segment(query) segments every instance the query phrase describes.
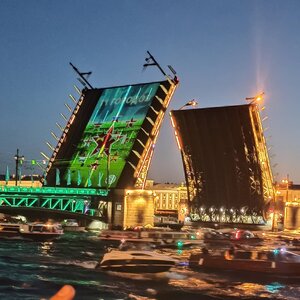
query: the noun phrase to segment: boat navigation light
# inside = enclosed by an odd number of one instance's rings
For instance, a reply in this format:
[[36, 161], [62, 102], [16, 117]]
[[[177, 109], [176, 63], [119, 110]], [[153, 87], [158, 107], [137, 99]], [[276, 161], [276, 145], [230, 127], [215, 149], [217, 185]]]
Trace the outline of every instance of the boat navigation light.
[[179, 240], [177, 243], [178, 248], [182, 248], [182, 247], [184, 243], [183, 242]]

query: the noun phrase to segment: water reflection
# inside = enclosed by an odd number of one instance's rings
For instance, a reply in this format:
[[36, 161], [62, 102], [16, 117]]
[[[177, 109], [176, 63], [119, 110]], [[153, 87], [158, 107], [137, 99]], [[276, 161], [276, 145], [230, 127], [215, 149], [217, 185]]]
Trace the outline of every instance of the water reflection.
[[53, 242], [43, 242], [42, 244], [41, 242], [39, 246], [38, 244], [38, 251], [39, 251], [41, 255], [48, 256], [50, 256], [50, 252], [53, 247]]
[[[271, 279], [266, 276], [249, 275], [243, 276], [229, 272], [212, 272], [192, 271], [186, 264], [191, 250], [183, 249], [159, 249], [163, 253], [179, 259], [181, 263], [178, 267], [174, 268], [167, 274], [168, 280], [151, 281], [144, 285], [141, 281], [134, 280], [130, 277], [124, 278], [116, 277], [106, 273], [97, 272], [95, 266], [104, 253], [105, 244], [95, 238], [82, 234], [68, 234], [56, 241], [43, 243], [14, 241], [1, 242], [0, 251], [0, 299], [20, 299], [22, 293], [22, 299], [34, 299], [47, 298], [64, 283], [72, 284], [76, 289], [78, 299], [127, 299], [137, 297], [137, 299], [235, 299], [258, 299], [263, 298], [268, 299], [293, 300], [300, 299], [300, 286], [299, 281], [291, 281], [290, 277], [288, 281]], [[279, 240], [270, 239], [269, 244], [265, 243], [265, 247], [276, 244]]]
[[276, 282], [269, 284], [265, 285], [265, 289], [268, 291], [272, 293], [277, 293], [280, 289], [284, 288], [284, 285], [281, 284], [277, 282]]

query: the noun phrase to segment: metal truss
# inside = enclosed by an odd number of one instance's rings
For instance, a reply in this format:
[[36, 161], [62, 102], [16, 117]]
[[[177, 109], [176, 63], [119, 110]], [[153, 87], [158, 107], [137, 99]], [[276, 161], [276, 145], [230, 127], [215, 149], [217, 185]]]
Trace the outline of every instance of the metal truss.
[[[188, 154], [187, 155], [183, 149], [181, 152], [184, 165], [185, 169], [184, 167], [185, 174], [187, 181], [188, 197], [189, 203], [193, 202], [195, 198], [195, 194], [197, 190], [196, 186], [195, 177], [194, 171], [193, 171], [191, 162], [190, 161], [190, 157]], [[199, 189], [197, 194], [199, 194]]]
[[0, 206], [33, 208], [63, 211], [98, 217], [105, 219], [107, 218], [107, 201], [98, 201], [99, 203], [97, 208], [90, 208], [91, 202], [95, 200], [95, 196], [103, 196], [108, 194], [103, 190], [67, 188], [36, 188], [32, 187], [28, 188], [22, 187], [12, 187], [2, 186], [0, 189]]
[[[275, 199], [275, 188], [273, 182], [273, 176], [272, 172], [267, 148], [265, 138], [263, 133], [263, 129], [261, 120], [258, 108], [256, 105], [252, 105], [252, 110], [251, 108], [250, 115], [252, 124], [257, 150], [258, 161], [261, 169], [262, 181], [262, 191], [265, 203], [267, 203]], [[253, 182], [254, 187], [256, 182]], [[256, 186], [257, 188], [257, 183]]]
[[159, 112], [155, 123], [151, 120], [154, 124], [153, 128], [149, 136], [149, 138], [145, 146], [144, 150], [137, 167], [135, 173], [136, 180], [135, 184], [135, 188], [140, 189], [144, 189], [149, 168], [153, 154], [156, 141], [158, 137], [159, 131], [167, 108], [176, 89], [177, 85], [175, 84], [167, 77], [170, 84], [170, 88], [168, 92], [163, 85], [159, 86], [165, 91], [166, 95], [165, 100], [159, 99], [163, 105], [163, 109]]

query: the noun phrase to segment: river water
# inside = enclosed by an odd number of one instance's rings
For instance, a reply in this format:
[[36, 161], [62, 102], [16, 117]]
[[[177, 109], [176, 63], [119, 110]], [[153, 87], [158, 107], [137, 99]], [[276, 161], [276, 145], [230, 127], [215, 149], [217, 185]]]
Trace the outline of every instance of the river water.
[[[272, 279], [250, 275], [242, 278], [231, 273], [213, 273], [192, 271], [186, 266], [178, 267], [170, 272], [163, 278], [146, 282], [113, 276], [96, 270], [95, 266], [104, 253], [107, 246], [94, 235], [87, 233], [65, 233], [63, 237], [55, 241], [42, 243], [17, 240], [0, 240], [0, 299], [49, 299], [63, 284], [71, 284], [76, 288], [76, 300], [101, 299], [166, 299], [170, 300], [181, 299], [211, 299], [279, 299], [296, 300], [300, 299], [300, 280], [286, 279]], [[161, 250], [167, 254], [179, 258], [184, 264], [189, 254], [188, 250]]]

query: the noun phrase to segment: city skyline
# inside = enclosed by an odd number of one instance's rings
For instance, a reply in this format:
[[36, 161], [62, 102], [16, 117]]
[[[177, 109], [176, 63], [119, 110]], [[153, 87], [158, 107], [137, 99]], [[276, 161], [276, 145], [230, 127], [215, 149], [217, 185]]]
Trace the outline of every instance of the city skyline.
[[[58, 133], [55, 123], [63, 123], [60, 113], [70, 116], [64, 104], [73, 105], [68, 95], [72, 94], [77, 98], [73, 85], [81, 86], [69, 65], [70, 61], [83, 72], [92, 71], [89, 81], [96, 88], [162, 80], [163, 76], [157, 68], [148, 68], [141, 72], [148, 49], [166, 71], [169, 64], [177, 71], [180, 83], [168, 110], [179, 108], [192, 99], [196, 99], [200, 108], [207, 107], [246, 104], [245, 98], [265, 91], [265, 109], [262, 113], [266, 137], [276, 181], [287, 177], [296, 183], [300, 182], [300, 158], [298, 152], [300, 141], [297, 137], [299, 122], [297, 113], [300, 108], [297, 80], [299, 76], [300, 40], [297, 30], [300, 24], [300, 3], [291, 0], [287, 1], [189, 1], [189, 5], [167, 1], [152, 1], [151, 5], [137, 1], [114, 1], [106, 2], [90, 1], [85, 4], [81, 1], [48, 2], [30, 1], [25, 2], [4, 0], [0, 2], [1, 35], [3, 43], [0, 47], [0, 62], [2, 73], [0, 102], [1, 106], [0, 121], [0, 173], [4, 174], [8, 164], [13, 174], [14, 156], [18, 147], [26, 159], [43, 159], [39, 152], [51, 153], [44, 142], [49, 141], [55, 146], [55, 141], [49, 132]], [[179, 182], [184, 180], [182, 163], [168, 114], [166, 114], [157, 143], [148, 178], [160, 182]]]

